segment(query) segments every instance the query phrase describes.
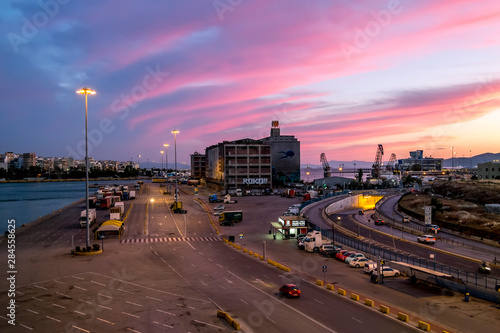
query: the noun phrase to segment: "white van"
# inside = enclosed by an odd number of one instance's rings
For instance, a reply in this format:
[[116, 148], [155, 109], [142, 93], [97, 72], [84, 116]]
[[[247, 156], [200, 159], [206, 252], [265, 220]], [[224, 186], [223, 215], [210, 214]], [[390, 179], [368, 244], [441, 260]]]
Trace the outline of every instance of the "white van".
[[374, 262], [370, 262], [372, 263], [365, 263], [364, 268], [364, 273], [368, 274], [372, 274], [376, 269], [377, 268], [377, 264]]

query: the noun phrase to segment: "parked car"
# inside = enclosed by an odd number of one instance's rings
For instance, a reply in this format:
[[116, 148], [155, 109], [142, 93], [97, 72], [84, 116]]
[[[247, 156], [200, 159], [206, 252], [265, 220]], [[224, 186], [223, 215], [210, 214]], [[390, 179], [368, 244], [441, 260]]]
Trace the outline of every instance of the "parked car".
[[436, 232], [440, 231], [440, 227], [439, 226], [434, 224], [429, 224], [431, 225], [426, 225], [426, 227], [429, 231], [430, 230], [434, 232]]
[[[384, 266], [381, 270], [381, 276], [385, 278], [388, 277], [397, 277], [400, 275], [400, 271], [387, 266]], [[378, 275], [378, 274], [377, 270], [373, 270], [373, 275]]]
[[358, 213], [360, 215], [364, 215], [364, 214], [363, 210], [359, 210]]
[[219, 216], [224, 212], [222, 211], [216, 211], [215, 213], [214, 211], [214, 216]]
[[374, 262], [368, 262], [370, 263], [365, 263], [364, 268], [364, 272], [368, 274], [372, 274], [373, 272], [376, 268], [376, 263]]
[[212, 209], [216, 210], [224, 210], [225, 208], [225, 207], [222, 203], [221, 205], [218, 205]]
[[319, 253], [323, 254], [324, 252], [328, 250], [332, 250], [334, 249], [334, 245], [332, 244], [324, 244], [322, 245], [321, 245], [319, 249]]
[[422, 235], [417, 237], [418, 242], [429, 244], [434, 244], [436, 242], [436, 238], [434, 236], [430, 235]]
[[343, 261], [342, 256], [344, 256], [351, 252], [347, 250], [342, 250], [338, 252], [337, 252], [335, 256], [336, 259], [341, 260]]
[[410, 223], [410, 217], [406, 216], [403, 216], [402, 221], [404, 223]]
[[301, 293], [300, 289], [294, 284], [284, 284], [279, 290], [280, 297], [281, 296], [286, 296], [287, 298], [294, 297], [300, 297]]
[[340, 260], [344, 262], [346, 258], [355, 253], [357, 252], [349, 251], [347, 252], [343, 255], [340, 256], [339, 259]]
[[348, 264], [353, 260], [360, 258], [364, 258], [365, 257], [363, 253], [352, 253], [346, 258], [345, 258], [344, 262]]
[[385, 223], [386, 222], [382, 219], [378, 219], [376, 220], [375, 221], [375, 225], [384, 225]]
[[349, 264], [350, 267], [358, 268], [363, 267], [367, 263], [372, 262], [371, 260], [365, 257], [361, 257], [350, 261]]

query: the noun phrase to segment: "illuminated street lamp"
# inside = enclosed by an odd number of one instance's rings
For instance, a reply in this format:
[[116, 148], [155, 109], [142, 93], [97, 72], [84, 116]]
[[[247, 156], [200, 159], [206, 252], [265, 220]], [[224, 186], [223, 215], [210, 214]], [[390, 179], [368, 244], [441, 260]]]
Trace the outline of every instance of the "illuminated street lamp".
[[[180, 133], [179, 131], [174, 129], [171, 133], [174, 134], [174, 147], [175, 165], [175, 196], [174, 198], [176, 203], [177, 201], [178, 195], [177, 188], [178, 178], [177, 163], [176, 144], [176, 134]], [[175, 207], [177, 207], [176, 205]]]
[[89, 168], [88, 161], [88, 106], [87, 97], [90, 93], [90, 95], [96, 94], [96, 92], [86, 87], [85, 87], [77, 91], [78, 94], [85, 94], [85, 156], [86, 178], [86, 245], [87, 249], [90, 246], [89, 233], [89, 181], [88, 166]]
[[454, 147], [451, 147], [452, 153], [452, 171], [454, 168]]
[[168, 172], [168, 156], [167, 149], [169, 146], [169, 144], [163, 144], [163, 145], [165, 148], [165, 167]]

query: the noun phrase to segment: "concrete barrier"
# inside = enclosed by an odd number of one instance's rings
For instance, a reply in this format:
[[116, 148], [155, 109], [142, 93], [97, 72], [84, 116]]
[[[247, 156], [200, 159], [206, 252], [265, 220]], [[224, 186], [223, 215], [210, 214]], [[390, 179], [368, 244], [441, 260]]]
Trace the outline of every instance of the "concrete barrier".
[[250, 255], [253, 255], [253, 251], [248, 251], [249, 256]]
[[384, 305], [380, 305], [380, 310], [382, 313], [389, 314], [390, 312], [390, 311], [389, 307]]
[[323, 286], [324, 283], [323, 280], [318, 280], [320, 279], [316, 280], [316, 284], [320, 286]]
[[345, 296], [346, 294], [346, 290], [345, 290], [341, 288], [338, 289], [338, 294]]
[[406, 313], [399, 312], [398, 315], [398, 319], [405, 322], [409, 322], [409, 315], [405, 314]]
[[334, 285], [330, 284], [326, 284], [328, 285], [326, 286], [328, 290], [329, 290], [333, 291], [334, 289]]
[[365, 304], [368, 306], [373, 307], [374, 305], [374, 301], [370, 299], [366, 298], [365, 300]]
[[248, 249], [244, 248], [243, 247], [243, 252], [246, 253], [248, 253]]
[[418, 321], [418, 328], [419, 328], [425, 331], [430, 331], [430, 324], [426, 323], [422, 321]]
[[359, 301], [359, 295], [355, 294], [356, 293], [351, 293], [350, 297], [352, 297], [350, 298], [356, 301]]

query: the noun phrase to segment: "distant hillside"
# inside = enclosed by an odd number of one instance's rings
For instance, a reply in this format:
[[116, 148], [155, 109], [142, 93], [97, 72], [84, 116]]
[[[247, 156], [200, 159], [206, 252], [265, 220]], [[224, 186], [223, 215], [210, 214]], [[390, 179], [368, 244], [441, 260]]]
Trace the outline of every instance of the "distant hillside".
[[455, 157], [452, 162], [452, 158], [444, 159], [443, 163], [443, 167], [447, 167], [451, 168], [452, 166], [456, 167], [460, 166], [465, 167], [476, 167], [478, 163], [482, 163], [489, 162], [495, 160], [500, 160], [500, 153], [487, 153], [469, 157]]

